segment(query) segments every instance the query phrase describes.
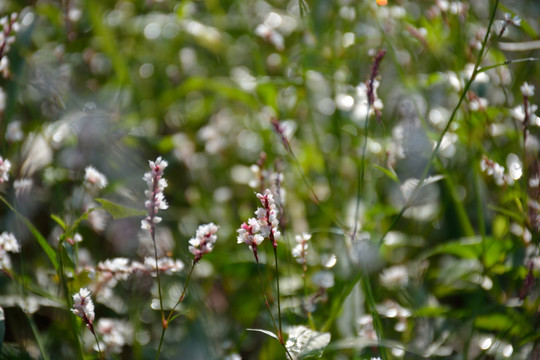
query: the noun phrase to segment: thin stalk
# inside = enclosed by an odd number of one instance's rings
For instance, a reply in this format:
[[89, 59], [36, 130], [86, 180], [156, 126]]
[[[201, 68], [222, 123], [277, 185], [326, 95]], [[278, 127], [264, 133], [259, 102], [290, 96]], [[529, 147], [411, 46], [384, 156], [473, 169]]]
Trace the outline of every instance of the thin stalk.
[[154, 254], [156, 270], [156, 274], [158, 285], [158, 292], [160, 305], [160, 309], [162, 322], [162, 327], [166, 327], [164, 315], [163, 300], [162, 296], [160, 279], [159, 272], [158, 260], [157, 251], [157, 247], [155, 237], [155, 226], [151, 228], [151, 236], [153, 244], [154, 250]]
[[[31, 315], [25, 310], [24, 312], [27, 318], [31, 328], [33, 334], [39, 349], [40, 353], [44, 360], [50, 360], [45, 350], [41, 336], [37, 327]], [[27, 280], [25, 274], [25, 264], [23, 255], [23, 251], [19, 253], [20, 261], [20, 269], [21, 274], [20, 279], [17, 279], [21, 286], [21, 292], [23, 297], [26, 301], [27, 293]], [[15, 203], [14, 207], [17, 208], [17, 203]]]
[[372, 316], [374, 328], [376, 332], [378, 340], [378, 345], [379, 351], [383, 360], [389, 359], [385, 346], [381, 346], [380, 341], [384, 340], [384, 333], [382, 323], [376, 309], [375, 302], [370, 281], [369, 276], [366, 269], [364, 269], [364, 275], [362, 278], [362, 282], [365, 294], [368, 301], [369, 309]]
[[[272, 312], [270, 308], [269, 302], [265, 292], [260, 266], [259, 262], [257, 260], [257, 266], [259, 278], [259, 280], [261, 287], [262, 294], [265, 301], [265, 304], [271, 317], [273, 324], [277, 334], [280, 334], [279, 330]], [[280, 343], [282, 343], [282, 338], [278, 336]]]
[[282, 319], [281, 315], [280, 296], [279, 275], [278, 265], [277, 248], [278, 247], [273, 247], [275, 258], [276, 277], [277, 291], [278, 312], [278, 318], [279, 326], [278, 339], [279, 337], [281, 343], [284, 344], [282, 332]]
[[358, 222], [360, 203], [360, 195], [364, 185], [365, 171], [366, 152], [367, 148], [368, 135], [369, 113], [371, 108], [371, 104], [368, 104], [368, 107], [364, 127], [364, 140], [362, 152], [361, 166], [358, 179], [357, 186], [357, 192], [355, 210], [354, 225], [354, 229], [352, 235], [352, 239], [355, 239], [358, 228]]
[[93, 333], [94, 337], [94, 339], [95, 339], [99, 354], [101, 360], [105, 359], [104, 358], [104, 356], [101, 350], [97, 335], [95, 332], [96, 331], [90, 331]]
[[26, 313], [26, 310], [25, 313], [31, 328], [33, 334], [37, 344], [40, 351], [40, 353], [43, 358], [43, 360], [49, 360], [49, 358], [45, 350], [42, 339], [39, 333], [39, 331], [33, 319], [30, 314]]
[[[281, 329], [281, 323], [280, 321], [279, 330], [275, 320], [275, 319], [272, 312], [270, 308], [269, 302], [264, 289], [264, 286], [260, 269], [260, 265], [257, 259], [257, 267], [258, 271], [259, 279], [264, 300], [265, 300], [265, 304], [271, 317], [275, 330], [278, 335], [278, 340], [283, 347], [288, 357], [292, 360], [293, 358], [286, 347], [282, 336]], [[278, 297], [278, 304], [279, 302], [279, 295]], [[278, 312], [279, 310], [279, 304], [278, 306]]]
[[[66, 303], [68, 310], [71, 309], [72, 303], [72, 298], [71, 298], [64, 271], [64, 266], [62, 252], [61, 253], [62, 242], [58, 246], [59, 270], [60, 281], [65, 298]], [[75, 336], [75, 339], [79, 357], [82, 360], [84, 360], [84, 354], [81, 342], [80, 341], [79, 336]], [[76, 335], [79, 331], [78, 325], [75, 318], [75, 314], [70, 317], [70, 324], [74, 333]]]
[[156, 360], [159, 358], [160, 353], [164, 339], [165, 332], [168, 327], [169, 324], [172, 319], [174, 312], [178, 305], [184, 300], [185, 296], [193, 271], [195, 267], [196, 263], [193, 263], [193, 264], [189, 273], [185, 283], [184, 284], [183, 290], [179, 299], [172, 309], [171, 309], [162, 329], [162, 331], [158, 348], [158, 351], [156, 355]]
[[531, 62], [540, 61], [540, 58], [528, 57], [530, 58], [515, 59], [511, 59], [504, 61], [504, 62], [488, 66], [483, 67], [478, 70], [478, 74], [489, 70], [495, 68], [516, 63], [527, 62]]
[[288, 357], [292, 360], [293, 358], [286, 347], [285, 342], [283, 337], [282, 326], [282, 318], [281, 313], [280, 296], [279, 275], [278, 266], [277, 251], [277, 247], [273, 247], [274, 251], [275, 258], [276, 276], [277, 290], [278, 312], [278, 316], [279, 328], [278, 337], [279, 341], [283, 347]]

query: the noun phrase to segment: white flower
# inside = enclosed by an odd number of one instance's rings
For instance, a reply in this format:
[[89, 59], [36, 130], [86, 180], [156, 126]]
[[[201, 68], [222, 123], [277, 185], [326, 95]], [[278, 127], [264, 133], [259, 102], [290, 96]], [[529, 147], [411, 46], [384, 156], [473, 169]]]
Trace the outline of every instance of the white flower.
[[517, 27], [521, 26], [521, 18], [518, 16], [517, 15], [512, 18], [511, 14], [507, 13], [506, 12], [504, 16], [506, 22], [513, 25]]
[[520, 88], [520, 90], [523, 96], [531, 97], [534, 96], [534, 92], [535, 88], [534, 85], [529, 85], [526, 81]]
[[151, 230], [155, 228], [155, 224], [161, 222], [162, 218], [157, 216], [158, 210], [164, 210], [168, 208], [168, 204], [164, 196], [163, 191], [168, 185], [166, 179], [163, 178], [164, 169], [168, 166], [168, 162], [159, 157], [154, 161], [149, 161], [149, 166], [151, 171], [144, 174], [143, 179], [148, 184], [148, 190], [145, 190], [145, 196], [149, 199], [145, 201], [145, 206], [148, 212], [148, 214], [145, 219], [141, 221], [141, 229], [146, 230]]
[[408, 281], [408, 271], [406, 266], [401, 265], [397, 265], [383, 270], [380, 276], [380, 280], [383, 286], [389, 287], [398, 286], [402, 287], [407, 285]]
[[71, 310], [75, 315], [83, 319], [84, 322], [90, 327], [95, 317], [94, 309], [94, 305], [90, 296], [90, 291], [85, 288], [81, 288], [79, 292], [72, 296], [74, 302], [73, 307]]
[[283, 35], [274, 28], [263, 23], [264, 24], [259, 24], [255, 30], [255, 34], [260, 37], [271, 43], [279, 51], [283, 51], [285, 47], [284, 44], [284, 39]]
[[0, 236], [0, 249], [6, 252], [19, 253], [20, 251], [20, 246], [18, 242], [13, 233], [5, 232], [3, 232]]
[[102, 189], [106, 187], [108, 183], [107, 178], [101, 173], [92, 166], [87, 166], [85, 170], [85, 175], [84, 179], [86, 186], [90, 189]]
[[7, 159], [3, 159], [0, 155], [0, 184], [9, 180], [9, 172], [11, 168], [11, 164], [9, 160]]
[[20, 246], [14, 235], [12, 233], [4, 232], [0, 236], [0, 268], [7, 269], [11, 269], [11, 260], [7, 252], [16, 253], [20, 253]]
[[203, 255], [211, 252], [215, 243], [217, 239], [217, 235], [216, 235], [218, 228], [214, 223], [208, 223], [210, 224], [200, 225], [196, 232], [196, 236], [189, 241], [190, 245], [188, 250], [195, 256], [194, 263], [198, 262], [202, 257]]
[[152, 276], [156, 277], [156, 270], [169, 274], [179, 272], [184, 269], [184, 264], [180, 260], [176, 260], [166, 257], [158, 259], [157, 264], [157, 269], [156, 264], [155, 258], [150, 257], [146, 257], [144, 263], [145, 270], [151, 273]]
[[20, 141], [24, 138], [24, 134], [22, 130], [21, 121], [12, 121], [8, 124], [5, 137], [8, 142], [16, 142]]
[[298, 244], [292, 249], [292, 253], [293, 257], [295, 257], [297, 262], [301, 264], [305, 264], [306, 260], [307, 252], [307, 250], [309, 246], [307, 242], [311, 239], [311, 234], [305, 233], [301, 234], [303, 235], [296, 235], [295, 237], [296, 241]]

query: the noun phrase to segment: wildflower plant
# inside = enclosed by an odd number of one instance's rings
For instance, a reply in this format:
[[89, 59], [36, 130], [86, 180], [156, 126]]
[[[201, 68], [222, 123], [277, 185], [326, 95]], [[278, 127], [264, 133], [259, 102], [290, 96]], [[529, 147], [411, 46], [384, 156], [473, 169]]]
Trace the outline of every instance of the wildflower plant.
[[85, 359], [89, 358], [188, 359], [377, 359], [444, 358], [457, 354], [464, 359], [528, 359], [538, 357], [540, 246], [540, 120], [538, 113], [538, 3], [501, 0], [470, 2], [450, 0], [424, 1], [283, 1], [175, 2], [170, 0], [101, 2], [65, 1], [59, 7], [43, 1], [24, 2], [2, 1], [0, 20], [0, 306], [0, 358]]

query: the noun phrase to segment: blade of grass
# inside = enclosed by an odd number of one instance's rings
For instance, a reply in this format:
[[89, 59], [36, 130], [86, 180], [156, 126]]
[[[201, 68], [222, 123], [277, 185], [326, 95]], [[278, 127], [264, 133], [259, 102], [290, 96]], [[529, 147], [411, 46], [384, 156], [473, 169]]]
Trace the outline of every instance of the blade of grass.
[[35, 227], [30, 220], [16, 210], [4, 197], [0, 195], [0, 201], [1, 201], [20, 218], [36, 239], [43, 250], [49, 259], [58, 274], [59, 266], [57, 257], [54, 249], [49, 245], [47, 241]]

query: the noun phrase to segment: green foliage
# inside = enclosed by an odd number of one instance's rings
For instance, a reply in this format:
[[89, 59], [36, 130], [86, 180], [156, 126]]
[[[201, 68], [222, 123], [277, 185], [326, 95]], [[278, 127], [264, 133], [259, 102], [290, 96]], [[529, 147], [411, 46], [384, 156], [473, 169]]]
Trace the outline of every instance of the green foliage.
[[[535, 115], [537, 98], [523, 83], [538, 86], [538, 3], [502, 1], [391, 1], [380, 7], [376, 1], [230, 0], [181, 1], [74, 0], [58, 2], [2, 2], [0, 12], [20, 15], [0, 58], [9, 62], [0, 76], [0, 221], [4, 232], [0, 244], [0, 304], [7, 316], [0, 323], [1, 357], [70, 358], [197, 359], [281, 359], [288, 357], [338, 359], [396, 358], [529, 359], [540, 351], [538, 310], [540, 165], [537, 159], [540, 120]], [[280, 238], [275, 254], [269, 238], [257, 247], [258, 263], [246, 244], [237, 244], [237, 230], [261, 205], [253, 193], [261, 193], [270, 187], [278, 201]], [[168, 205], [156, 214], [155, 231], [140, 230], [153, 189], [142, 178], [157, 155], [166, 160], [164, 196]], [[219, 226], [215, 248], [195, 265], [188, 249], [199, 225], [212, 222]], [[72, 314], [73, 295], [84, 287], [90, 290], [96, 314], [93, 326]], [[310, 232], [306, 259], [298, 259], [297, 235]], [[3, 239], [11, 233], [17, 237], [20, 254]], [[152, 266], [156, 257], [165, 261], [158, 279]], [[108, 180], [87, 176], [89, 165]], [[162, 316], [175, 306], [165, 330]], [[11, 163], [8, 179], [2, 178], [7, 158]]]

